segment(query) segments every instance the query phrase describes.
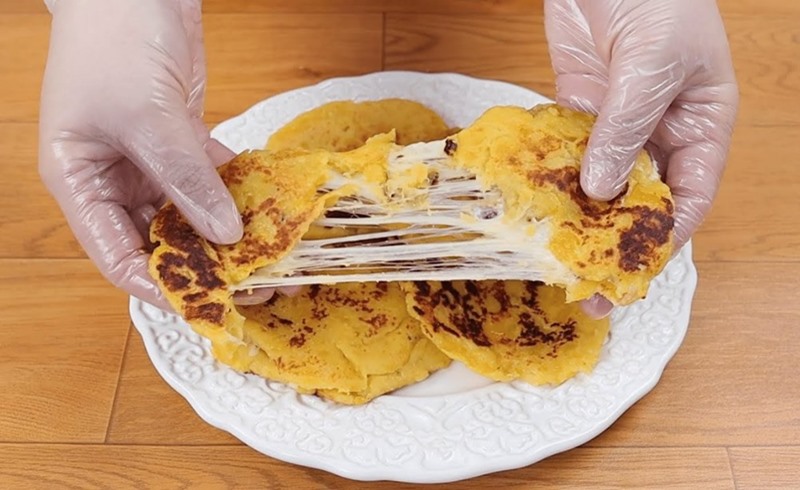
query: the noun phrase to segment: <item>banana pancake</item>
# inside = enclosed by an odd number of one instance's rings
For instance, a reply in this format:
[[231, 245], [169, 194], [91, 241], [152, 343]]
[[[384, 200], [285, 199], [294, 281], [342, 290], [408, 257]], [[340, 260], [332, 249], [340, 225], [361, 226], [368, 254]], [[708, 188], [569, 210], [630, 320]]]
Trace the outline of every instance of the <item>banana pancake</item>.
[[563, 289], [534, 282], [516, 281], [471, 281], [429, 282], [422, 281], [402, 283], [407, 295], [409, 312], [422, 321], [424, 333], [447, 355], [461, 362], [474, 371], [496, 381], [522, 380], [535, 385], [558, 384], [580, 373], [589, 373], [596, 363], [609, 329], [609, 319], [595, 320], [587, 317], [576, 303], [566, 304]]
[[516, 107], [496, 107], [488, 110], [471, 125], [447, 141], [456, 165], [475, 173], [484, 187], [497, 187], [505, 200], [505, 211], [509, 219], [522, 223], [526, 220], [545, 220], [551, 227], [549, 250], [575, 275], [575, 280], [564, 284], [569, 302], [588, 298], [598, 292], [616, 304], [628, 304], [645, 296], [650, 282], [665, 266], [673, 251], [673, 202], [669, 188], [660, 178], [655, 165], [643, 150], [637, 158], [626, 189], [620, 196], [608, 202], [595, 201], [585, 195], [580, 188], [580, 165], [595, 118], [591, 115], [548, 103], [529, 110]]
[[301, 114], [274, 133], [269, 140], [266, 148], [273, 151], [283, 149], [321, 149], [333, 151], [348, 151], [360, 147], [372, 136], [394, 130], [400, 145], [443, 139], [452, 132], [444, 121], [436, 112], [415, 101], [394, 98], [367, 102], [339, 101], [331, 102]]

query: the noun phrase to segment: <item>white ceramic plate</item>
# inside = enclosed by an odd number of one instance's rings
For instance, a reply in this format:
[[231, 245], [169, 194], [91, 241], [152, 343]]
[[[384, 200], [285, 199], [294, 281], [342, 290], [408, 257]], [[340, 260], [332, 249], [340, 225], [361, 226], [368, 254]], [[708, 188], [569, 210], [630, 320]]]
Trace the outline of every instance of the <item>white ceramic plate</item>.
[[[692, 299], [696, 284], [696, 273], [688, 245], [652, 284], [647, 299], [613, 313], [611, 334], [595, 370], [554, 388], [539, 388], [520, 383], [492, 383], [456, 363], [425, 381], [357, 407], [338, 406], [311, 396], [299, 395], [286, 386], [251, 375], [243, 375], [214, 361], [206, 342], [181, 320], [132, 297], [130, 304], [131, 317], [159, 374], [210, 424], [229, 432], [256, 450], [280, 460], [322, 469], [352, 479], [433, 483], [464, 479], [487, 473], [526, 466], [554, 454], [585, 443], [605, 430], [628, 408], [654, 387], [667, 363], [679, 347], [688, 326]], [[236, 151], [263, 147], [270, 134], [300, 113], [335, 99], [365, 100], [396, 97], [415, 99], [437, 110], [451, 125], [466, 126], [490, 106], [505, 104], [528, 106], [548, 101], [544, 97], [521, 87], [452, 74], [426, 74], [406, 72], [383, 72], [359, 77], [335, 79], [275, 96], [252, 107], [243, 114], [221, 124], [211, 133]]]

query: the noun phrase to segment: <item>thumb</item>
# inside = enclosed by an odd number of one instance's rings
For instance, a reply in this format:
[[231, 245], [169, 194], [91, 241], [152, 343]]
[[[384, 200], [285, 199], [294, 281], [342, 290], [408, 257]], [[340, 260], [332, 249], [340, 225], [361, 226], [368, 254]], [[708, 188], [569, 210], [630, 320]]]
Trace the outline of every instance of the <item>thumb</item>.
[[655, 130], [659, 122], [679, 92], [681, 84], [680, 77], [673, 76], [671, 67], [662, 67], [655, 70], [644, 70], [634, 59], [614, 64], [610, 67], [608, 88], [603, 100], [584, 155], [581, 170], [581, 185], [584, 192], [593, 199], [604, 200], [613, 199], [623, 190], [637, 157]]
[[583, 312], [591, 318], [596, 319], [601, 319], [607, 317], [613, 309], [613, 304], [603, 297], [596, 293], [594, 296], [580, 302], [580, 305]]
[[187, 112], [177, 117], [156, 110], [156, 115], [148, 117], [129, 141], [123, 142], [128, 158], [161, 187], [166, 196], [174, 203], [184, 217], [200, 235], [213, 242], [223, 244], [233, 243], [241, 239], [243, 231], [241, 218], [233, 199], [217, 171], [206, 149], [215, 147], [214, 142], [208, 139], [207, 133], [197, 132]]

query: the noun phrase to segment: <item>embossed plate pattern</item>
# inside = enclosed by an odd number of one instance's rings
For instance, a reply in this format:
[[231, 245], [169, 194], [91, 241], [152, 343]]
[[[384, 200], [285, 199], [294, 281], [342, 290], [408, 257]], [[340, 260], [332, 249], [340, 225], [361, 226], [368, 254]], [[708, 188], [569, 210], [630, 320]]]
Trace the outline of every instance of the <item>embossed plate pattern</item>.
[[[300, 395], [285, 385], [238, 373], [214, 361], [206, 341], [192, 331], [181, 319], [131, 297], [130, 312], [156, 370], [208, 423], [229, 432], [254, 449], [278, 459], [327, 471], [352, 479], [434, 483], [459, 480], [493, 472], [525, 466], [584, 443], [601, 433], [632, 405], [654, 387], [666, 365], [680, 345], [687, 330], [696, 277], [689, 244], [652, 284], [647, 299], [613, 313], [611, 334], [595, 370], [553, 388], [539, 388], [520, 383], [492, 383], [471, 373], [458, 363], [419, 384], [358, 407], [339, 406], [310, 396]], [[330, 101], [346, 99], [363, 100], [397, 97], [412, 98], [432, 107], [452, 125], [465, 126], [490, 106], [504, 104], [528, 106], [548, 101], [544, 97], [521, 87], [452, 74], [425, 74], [406, 72], [384, 72], [359, 77], [334, 79], [312, 86], [284, 93], [257, 104], [243, 114], [219, 125], [212, 134], [236, 151], [263, 147], [269, 134], [300, 113]]]

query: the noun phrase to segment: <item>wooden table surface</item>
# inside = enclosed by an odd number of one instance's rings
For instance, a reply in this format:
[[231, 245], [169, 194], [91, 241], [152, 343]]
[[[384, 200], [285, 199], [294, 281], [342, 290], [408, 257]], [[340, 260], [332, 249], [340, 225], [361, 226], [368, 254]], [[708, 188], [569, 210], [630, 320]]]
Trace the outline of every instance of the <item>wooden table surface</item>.
[[[741, 88], [742, 104], [728, 169], [712, 215], [695, 238], [695, 257], [700, 277], [689, 333], [655, 389], [620, 418], [609, 430], [584, 446], [526, 468], [482, 477], [446, 488], [592, 488], [630, 486], [705, 488], [800, 488], [800, 274], [800, 165], [797, 148], [800, 138], [800, 2], [793, 0], [721, 0]], [[228, 435], [205, 424], [155, 372], [127, 315], [127, 296], [105, 283], [73, 239], [57, 208], [38, 180], [36, 160], [38, 97], [51, 19], [38, 0], [0, 0], [0, 152], [4, 160], [0, 195], [0, 488], [408, 488], [391, 483], [358, 484], [320, 471], [293, 466], [260, 455]], [[207, 121], [211, 126], [276, 93], [332, 77], [393, 69], [450, 71], [510, 81], [553, 96], [554, 86], [543, 33], [541, 0], [295, 0], [205, 0], [205, 22], [209, 68]]]

